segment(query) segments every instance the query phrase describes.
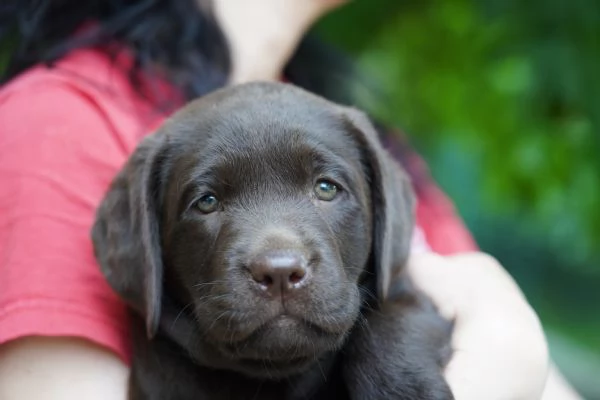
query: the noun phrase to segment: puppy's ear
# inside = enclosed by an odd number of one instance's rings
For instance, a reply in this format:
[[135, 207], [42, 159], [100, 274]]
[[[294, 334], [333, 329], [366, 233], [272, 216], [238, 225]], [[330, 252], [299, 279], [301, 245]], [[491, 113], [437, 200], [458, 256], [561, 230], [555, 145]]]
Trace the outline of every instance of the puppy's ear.
[[158, 133], [148, 137], [141, 143], [112, 183], [107, 194], [99, 206], [92, 232], [94, 251], [102, 271], [112, 288], [137, 311], [145, 317], [148, 337], [152, 337], [156, 332], [160, 317], [163, 269], [160, 244], [158, 201], [160, 190], [160, 169], [164, 156], [164, 135]]
[[406, 173], [383, 147], [378, 137], [377, 131], [364, 113], [354, 109], [343, 107], [343, 116], [353, 131], [362, 148], [365, 159], [365, 165], [371, 186], [371, 202], [373, 213], [373, 236], [372, 255], [377, 283], [377, 293], [380, 300], [384, 301], [387, 297], [392, 279], [398, 274], [406, 262], [409, 254], [412, 234], [415, 221], [414, 213], [415, 199], [410, 181]]

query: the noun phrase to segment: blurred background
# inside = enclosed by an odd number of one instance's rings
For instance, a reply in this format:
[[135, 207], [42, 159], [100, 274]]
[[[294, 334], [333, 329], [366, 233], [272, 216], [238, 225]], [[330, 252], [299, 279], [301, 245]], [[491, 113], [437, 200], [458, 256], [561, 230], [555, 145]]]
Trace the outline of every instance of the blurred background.
[[539, 314], [547, 332], [553, 357], [566, 376], [587, 399], [600, 399], [600, 0], [446, 0], [442, 1], [370, 0], [353, 2], [325, 19], [316, 29], [316, 35], [352, 54], [369, 85], [357, 83], [353, 89], [361, 105], [383, 120], [404, 130], [429, 164], [433, 176], [451, 197], [482, 248], [499, 259], [516, 279]]

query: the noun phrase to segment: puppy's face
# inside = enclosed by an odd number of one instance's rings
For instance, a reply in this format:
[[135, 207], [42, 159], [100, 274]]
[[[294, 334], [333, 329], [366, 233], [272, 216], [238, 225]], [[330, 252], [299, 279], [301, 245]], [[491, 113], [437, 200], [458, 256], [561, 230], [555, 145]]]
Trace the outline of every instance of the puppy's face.
[[404, 176], [381, 148], [373, 128], [361, 114], [340, 107], [291, 86], [271, 83], [246, 85], [220, 91], [190, 104], [140, 145], [112, 186], [100, 207], [93, 234], [96, 255], [110, 284], [129, 304], [146, 318], [148, 333], [152, 336], [161, 322], [162, 292], [181, 306], [181, 313], [192, 315], [198, 339], [212, 355], [212, 363], [253, 376], [268, 377], [284, 376], [299, 372], [326, 353], [339, 348], [359, 316], [365, 284], [376, 283], [380, 300], [385, 297], [390, 276], [405, 262], [412, 225], [412, 193]]
[[260, 117], [231, 123], [231, 119], [210, 122], [200, 128], [204, 137], [199, 143], [191, 137], [179, 138], [182, 142], [173, 146], [173, 164], [167, 179], [163, 209], [163, 246], [167, 280], [173, 282], [170, 292], [193, 309], [199, 329], [220, 352], [250, 371], [271, 366], [279, 372], [311, 362], [314, 358], [338, 347], [358, 316], [360, 305], [358, 282], [370, 255], [372, 222], [369, 191], [363, 159], [357, 143], [338, 119], [322, 117], [318, 124], [282, 119], [277, 109]]

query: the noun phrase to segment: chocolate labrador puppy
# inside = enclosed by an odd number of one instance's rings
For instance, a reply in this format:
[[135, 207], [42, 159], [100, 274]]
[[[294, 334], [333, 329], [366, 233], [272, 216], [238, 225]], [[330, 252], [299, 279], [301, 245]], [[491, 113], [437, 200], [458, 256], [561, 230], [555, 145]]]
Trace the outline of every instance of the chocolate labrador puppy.
[[362, 113], [336, 105], [290, 85], [275, 83], [253, 83], [221, 90], [195, 101], [170, 118], [158, 132], [143, 141], [113, 183], [100, 206], [92, 236], [99, 264], [110, 285], [132, 307], [134, 355], [130, 384], [130, 399], [182, 400], [211, 399], [453, 399], [441, 372], [448, 358], [451, 324], [441, 319], [429, 301], [414, 289], [402, 269], [408, 254], [413, 222], [413, 195], [407, 177], [381, 146], [374, 128]]

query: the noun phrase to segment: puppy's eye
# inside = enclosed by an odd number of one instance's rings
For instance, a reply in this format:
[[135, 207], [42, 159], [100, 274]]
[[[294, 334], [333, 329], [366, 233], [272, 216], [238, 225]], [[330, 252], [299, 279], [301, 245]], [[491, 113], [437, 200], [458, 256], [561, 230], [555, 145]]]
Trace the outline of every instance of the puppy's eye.
[[205, 194], [196, 201], [195, 206], [201, 212], [206, 214], [211, 213], [217, 210], [219, 206], [219, 202], [217, 198], [212, 194]]
[[314, 188], [315, 193], [318, 199], [325, 201], [332, 201], [337, 195], [339, 191], [339, 187], [334, 183], [324, 179], [320, 179], [316, 184]]

